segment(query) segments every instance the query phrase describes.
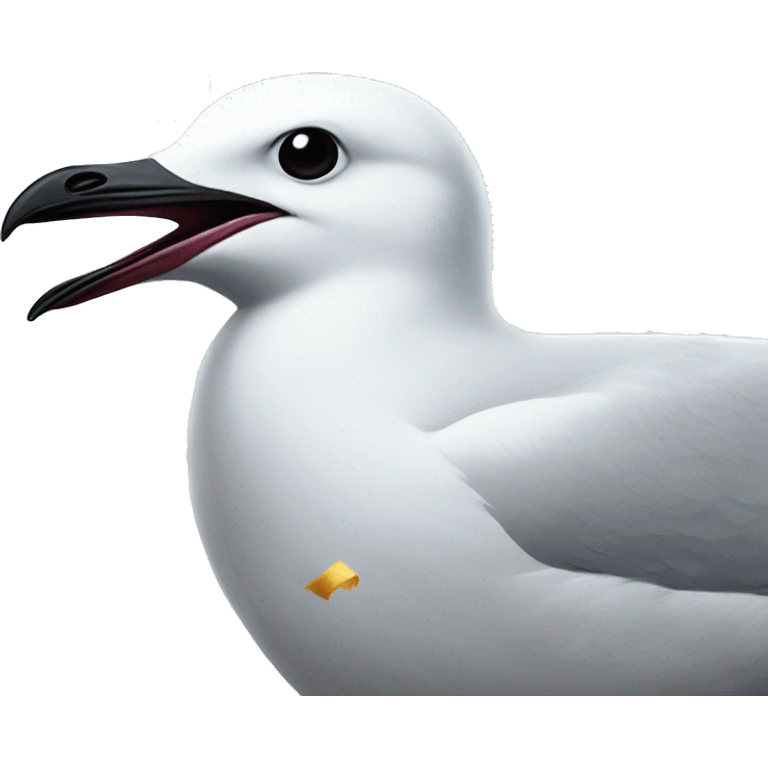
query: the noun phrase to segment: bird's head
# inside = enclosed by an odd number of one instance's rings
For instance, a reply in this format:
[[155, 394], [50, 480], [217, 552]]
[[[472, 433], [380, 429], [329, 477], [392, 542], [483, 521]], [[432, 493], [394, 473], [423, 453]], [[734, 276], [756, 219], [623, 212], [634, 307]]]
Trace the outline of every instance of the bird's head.
[[456, 129], [441, 113], [416, 95], [395, 86], [355, 77], [312, 74], [269, 79], [237, 90], [210, 106], [175, 144], [148, 159], [127, 163], [62, 168], [35, 181], [13, 202], [2, 227], [3, 240], [22, 223], [100, 216], [150, 216], [171, 219], [180, 225], [173, 232], [113, 264], [57, 286], [39, 299], [28, 315], [32, 319], [49, 310], [71, 306], [149, 279], [186, 279], [207, 285], [239, 304], [255, 303], [331, 275], [370, 269], [392, 270], [425, 281], [440, 302], [490, 302], [490, 213], [482, 177], [473, 156]]

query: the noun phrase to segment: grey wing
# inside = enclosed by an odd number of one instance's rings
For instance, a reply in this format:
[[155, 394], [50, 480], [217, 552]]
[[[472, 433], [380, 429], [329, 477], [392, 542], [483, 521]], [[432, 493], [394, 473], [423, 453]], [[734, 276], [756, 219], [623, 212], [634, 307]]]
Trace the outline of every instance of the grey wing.
[[693, 383], [664, 390], [622, 388], [620, 392], [589, 392], [512, 403], [482, 411], [430, 435], [434, 442], [485, 501], [487, 508], [519, 546], [536, 559], [551, 567], [641, 579], [667, 588], [768, 594], [768, 453], [765, 403], [741, 390], [736, 397], [728, 386], [702, 388]]

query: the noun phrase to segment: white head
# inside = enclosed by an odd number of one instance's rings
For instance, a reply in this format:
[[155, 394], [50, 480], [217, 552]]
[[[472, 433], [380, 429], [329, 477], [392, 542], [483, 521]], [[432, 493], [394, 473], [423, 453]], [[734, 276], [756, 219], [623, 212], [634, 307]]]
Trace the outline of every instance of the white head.
[[[340, 272], [376, 269], [395, 270], [428, 281], [437, 301], [485, 312], [491, 305], [491, 237], [490, 212], [483, 179], [473, 156], [457, 130], [439, 111], [412, 93], [391, 85], [357, 77], [317, 74], [273, 78], [235, 90], [209, 107], [176, 143], [152, 158], [175, 174], [198, 185], [231, 191], [267, 202], [292, 214], [245, 230], [223, 240], [163, 277], [200, 282], [240, 304], [251, 303]], [[328, 174], [313, 180], [296, 179], [282, 168], [278, 156], [283, 142], [301, 128], [320, 128], [332, 135], [338, 144], [338, 162]]]

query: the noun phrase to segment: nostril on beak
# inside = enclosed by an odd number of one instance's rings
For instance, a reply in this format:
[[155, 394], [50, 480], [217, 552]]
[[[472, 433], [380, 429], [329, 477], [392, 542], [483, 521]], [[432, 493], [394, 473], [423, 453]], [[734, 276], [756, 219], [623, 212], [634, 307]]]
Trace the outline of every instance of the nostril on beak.
[[82, 193], [99, 187], [106, 183], [107, 177], [100, 173], [92, 171], [87, 171], [74, 174], [65, 183], [65, 188], [68, 193]]

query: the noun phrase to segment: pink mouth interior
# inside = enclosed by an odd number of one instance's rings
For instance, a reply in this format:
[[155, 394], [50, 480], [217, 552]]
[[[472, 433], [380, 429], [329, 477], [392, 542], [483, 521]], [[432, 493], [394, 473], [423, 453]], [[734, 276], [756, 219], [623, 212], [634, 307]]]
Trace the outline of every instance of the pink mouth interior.
[[56, 303], [55, 308], [70, 307], [130, 286], [168, 272], [180, 266], [211, 246], [245, 229], [284, 215], [281, 211], [247, 214], [203, 230], [186, 237], [184, 233], [200, 229], [199, 213], [193, 214], [182, 209], [173, 211], [147, 209], [124, 214], [129, 215], [155, 216], [175, 220], [180, 225], [177, 229], [152, 243], [113, 263], [99, 272], [108, 272], [102, 278], [91, 272], [95, 279], [81, 291], [76, 292], [71, 298]]

